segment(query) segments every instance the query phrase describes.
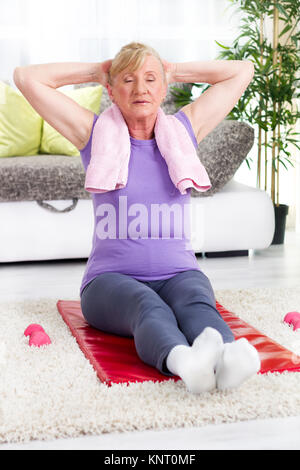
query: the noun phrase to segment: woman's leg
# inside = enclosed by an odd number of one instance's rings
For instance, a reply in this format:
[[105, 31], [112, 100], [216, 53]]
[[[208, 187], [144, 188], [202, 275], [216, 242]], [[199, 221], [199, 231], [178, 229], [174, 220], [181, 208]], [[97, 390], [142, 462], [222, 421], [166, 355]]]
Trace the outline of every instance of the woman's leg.
[[221, 334], [224, 343], [230, 342], [234, 342], [234, 335], [216, 308], [216, 301], [212, 286], [208, 278], [202, 271], [193, 270], [189, 270], [177, 274], [171, 278], [166, 280], [158, 292], [160, 296], [170, 307], [173, 311], [178, 323], [179, 327], [191, 345], [197, 336], [207, 327], [211, 327], [217, 330]]
[[137, 353], [144, 362], [155, 367], [166, 375], [172, 375], [163, 364], [164, 359], [175, 345], [189, 345], [185, 337], [178, 327], [177, 321], [172, 310], [160, 297], [155, 291], [143, 283], [129, 276], [114, 272], [108, 272], [99, 275], [86, 286], [81, 297], [81, 307], [83, 315], [90, 325], [102, 331], [123, 336], [134, 337]]

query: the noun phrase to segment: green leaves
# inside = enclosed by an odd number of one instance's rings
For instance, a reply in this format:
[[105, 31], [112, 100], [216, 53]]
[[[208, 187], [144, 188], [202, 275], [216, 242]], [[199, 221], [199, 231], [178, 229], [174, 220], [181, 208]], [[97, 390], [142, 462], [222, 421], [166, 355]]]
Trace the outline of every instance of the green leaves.
[[230, 47], [225, 46], [220, 43], [219, 42], [215, 40], [215, 43], [220, 47], [227, 50], [230, 50]]
[[[268, 142], [260, 145], [271, 148], [275, 145], [279, 153], [277, 157], [280, 164], [287, 170], [290, 163], [293, 167], [291, 153], [286, 149], [290, 143], [299, 149], [299, 132], [291, 133], [289, 127], [295, 125], [300, 116], [298, 109], [292, 110], [299, 95], [299, 79], [295, 77], [300, 67], [299, 46], [300, 33], [295, 30], [300, 18], [299, 0], [263, 0], [229, 0], [232, 6], [238, 7], [243, 14], [240, 24], [240, 33], [230, 48], [217, 41], [214, 42], [221, 48], [217, 59], [238, 60], [248, 59], [252, 61], [255, 67], [255, 75], [239, 101], [228, 116], [228, 118], [242, 121], [246, 120], [268, 134]], [[266, 20], [271, 27], [276, 7], [281, 18], [281, 29], [278, 35], [278, 44], [276, 48], [266, 36]], [[288, 35], [286, 39], [280, 40], [284, 35]], [[282, 29], [282, 22], [286, 23]], [[280, 128], [280, 132], [275, 131]]]
[[179, 109], [184, 106], [192, 102], [192, 89], [191, 84], [183, 84], [181, 88], [174, 86], [170, 87], [170, 92], [174, 98], [174, 102], [177, 109]]

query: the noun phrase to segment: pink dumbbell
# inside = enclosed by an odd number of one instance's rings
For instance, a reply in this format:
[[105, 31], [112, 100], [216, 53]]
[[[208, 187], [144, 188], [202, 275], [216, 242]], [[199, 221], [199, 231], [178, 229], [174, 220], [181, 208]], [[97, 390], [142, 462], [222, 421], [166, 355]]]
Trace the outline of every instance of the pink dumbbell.
[[294, 311], [295, 312], [290, 312], [286, 314], [284, 318], [284, 322], [289, 323], [287, 324], [292, 325], [294, 330], [300, 329], [300, 312]]
[[51, 341], [48, 335], [43, 331], [34, 331], [30, 337], [29, 341], [29, 345], [32, 346], [37, 346], [39, 347], [45, 345], [51, 344]]
[[31, 336], [33, 332], [38, 331], [44, 331], [43, 327], [41, 325], [37, 324], [31, 324], [25, 329], [24, 334], [26, 336]]
[[50, 338], [46, 333], [41, 325], [37, 324], [32, 324], [28, 326], [24, 332], [25, 337], [26, 336], [30, 336], [29, 343], [30, 346], [37, 346], [39, 347], [45, 345], [51, 344], [51, 342]]

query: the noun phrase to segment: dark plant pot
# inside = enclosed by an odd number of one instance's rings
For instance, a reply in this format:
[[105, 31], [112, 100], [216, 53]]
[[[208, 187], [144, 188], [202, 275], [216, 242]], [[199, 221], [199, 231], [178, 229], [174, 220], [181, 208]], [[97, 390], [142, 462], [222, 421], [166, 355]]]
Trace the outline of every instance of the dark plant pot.
[[283, 244], [284, 242], [285, 232], [286, 222], [286, 218], [288, 214], [289, 206], [282, 204], [278, 206], [274, 205], [275, 217], [275, 230], [273, 239], [272, 244]]

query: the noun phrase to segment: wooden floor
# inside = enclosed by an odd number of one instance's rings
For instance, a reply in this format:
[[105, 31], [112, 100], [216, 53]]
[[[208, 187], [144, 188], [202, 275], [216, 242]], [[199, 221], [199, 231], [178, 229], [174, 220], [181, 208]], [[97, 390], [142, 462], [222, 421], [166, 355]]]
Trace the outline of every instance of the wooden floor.
[[[0, 445], [0, 450], [11, 449], [171, 449], [300, 449], [300, 417], [244, 422], [225, 425], [214, 425], [197, 428], [158, 432], [152, 431], [138, 433], [112, 434], [74, 439], [59, 440], [51, 442], [35, 442], [23, 445]], [[198, 257], [199, 265], [209, 278], [214, 289], [234, 289], [260, 287], [291, 287], [300, 285], [300, 234], [287, 230], [284, 245], [274, 245], [265, 250], [250, 251], [248, 257], [213, 258]], [[0, 294], [2, 301], [29, 298], [48, 297], [67, 300], [79, 300], [79, 289], [85, 266], [87, 260], [62, 260], [64, 261], [9, 263], [5, 263], [0, 266]]]

